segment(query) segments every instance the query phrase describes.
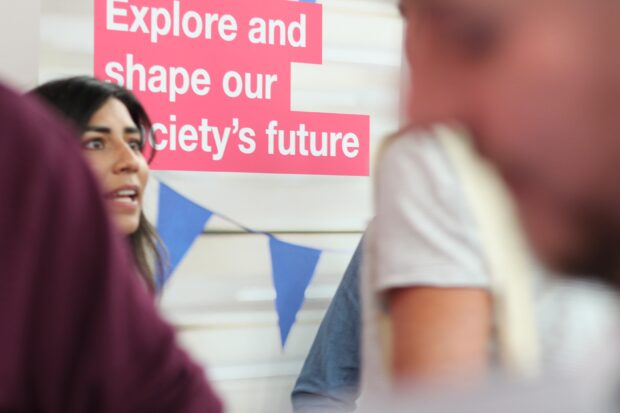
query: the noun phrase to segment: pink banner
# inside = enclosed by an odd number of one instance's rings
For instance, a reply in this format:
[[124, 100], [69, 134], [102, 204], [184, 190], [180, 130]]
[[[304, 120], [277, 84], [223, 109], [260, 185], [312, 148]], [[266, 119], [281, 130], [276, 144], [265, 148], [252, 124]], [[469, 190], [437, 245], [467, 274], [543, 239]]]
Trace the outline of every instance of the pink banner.
[[290, 110], [291, 62], [322, 64], [322, 5], [282, 0], [95, 0], [95, 76], [121, 84], [132, 90], [143, 103], [154, 122], [158, 153], [152, 165], [152, 169], [169, 170], [339, 175], [369, 175], [369, 116], [295, 112]]

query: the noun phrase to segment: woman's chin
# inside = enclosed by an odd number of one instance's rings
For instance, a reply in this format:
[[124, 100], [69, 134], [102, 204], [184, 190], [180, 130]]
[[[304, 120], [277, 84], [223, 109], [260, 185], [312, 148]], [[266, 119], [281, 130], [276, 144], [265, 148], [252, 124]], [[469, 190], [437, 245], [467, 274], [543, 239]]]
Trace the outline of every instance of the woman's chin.
[[114, 218], [115, 226], [119, 229], [122, 234], [129, 236], [136, 232], [139, 226], [139, 217], [116, 216], [112, 218]]

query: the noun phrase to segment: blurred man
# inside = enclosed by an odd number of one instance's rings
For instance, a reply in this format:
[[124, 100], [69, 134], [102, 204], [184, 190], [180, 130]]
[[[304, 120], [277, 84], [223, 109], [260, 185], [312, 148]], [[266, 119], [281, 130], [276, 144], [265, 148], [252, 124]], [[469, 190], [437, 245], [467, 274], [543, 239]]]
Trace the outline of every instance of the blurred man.
[[439, 121], [456, 121], [469, 128], [481, 153], [495, 164], [515, 198], [526, 230], [535, 249], [544, 261], [556, 269], [576, 273], [592, 273], [617, 285], [620, 278], [620, 187], [616, 178], [620, 161], [620, 50], [614, 45], [620, 37], [620, 2], [610, 0], [403, 0], [401, 6], [407, 22], [407, 49], [414, 84], [411, 105], [411, 115], [419, 125]]
[[[458, 122], [469, 129], [481, 154], [493, 162], [515, 198], [524, 227], [537, 254], [554, 269], [575, 274], [592, 274], [617, 287], [620, 281], [620, 186], [616, 180], [620, 161], [620, 51], [615, 44], [620, 37], [620, 1], [607, 0], [402, 0], [401, 8], [407, 22], [407, 55], [411, 65], [413, 89], [410, 112], [415, 123], [422, 126], [438, 122]], [[522, 397], [528, 403], [485, 403], [472, 411], [519, 411], [617, 411], [616, 394], [620, 368], [620, 353], [612, 346], [606, 355], [598, 352], [580, 386], [555, 388]]]

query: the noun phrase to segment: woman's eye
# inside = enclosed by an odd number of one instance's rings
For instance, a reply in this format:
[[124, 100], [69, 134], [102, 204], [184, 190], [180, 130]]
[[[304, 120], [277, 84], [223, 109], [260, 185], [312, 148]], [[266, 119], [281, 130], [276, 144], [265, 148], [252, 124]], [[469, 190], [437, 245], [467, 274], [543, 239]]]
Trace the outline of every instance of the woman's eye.
[[135, 139], [137, 140], [133, 140], [129, 141], [129, 145], [131, 149], [137, 152], [141, 152], [143, 148], [143, 144], [141, 140]]
[[104, 144], [102, 139], [98, 138], [93, 138], [95, 139], [90, 139], [86, 141], [82, 144], [83, 149], [95, 150], [99, 150], [104, 148]]

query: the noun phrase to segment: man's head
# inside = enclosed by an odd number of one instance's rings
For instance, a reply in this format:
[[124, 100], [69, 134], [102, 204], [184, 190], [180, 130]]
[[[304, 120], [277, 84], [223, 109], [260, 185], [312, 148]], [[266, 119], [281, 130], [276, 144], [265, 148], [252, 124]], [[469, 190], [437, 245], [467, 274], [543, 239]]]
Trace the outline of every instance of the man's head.
[[407, 21], [407, 55], [411, 65], [413, 89], [411, 107], [412, 121], [423, 124], [456, 121], [469, 128], [480, 152], [494, 163], [514, 195], [525, 227], [534, 247], [545, 261], [560, 270], [576, 272], [594, 272], [604, 276], [612, 275], [616, 283], [620, 282], [620, 51], [616, 44], [620, 37], [620, 0], [402, 0], [401, 9]]

